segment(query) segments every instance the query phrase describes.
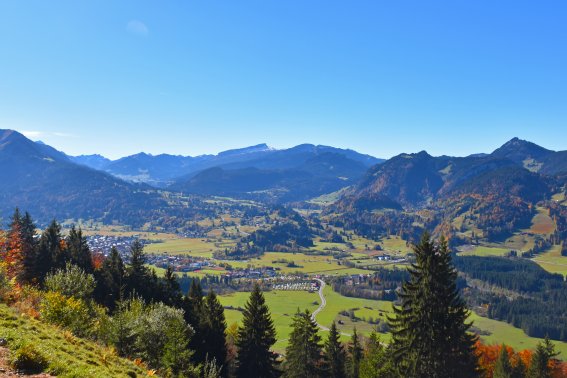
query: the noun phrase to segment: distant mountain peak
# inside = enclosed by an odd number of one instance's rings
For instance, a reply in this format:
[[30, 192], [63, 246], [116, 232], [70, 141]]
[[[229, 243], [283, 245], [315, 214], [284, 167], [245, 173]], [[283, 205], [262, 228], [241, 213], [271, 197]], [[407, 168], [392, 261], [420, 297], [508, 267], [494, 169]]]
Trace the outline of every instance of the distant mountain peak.
[[254, 145], [252, 146], [224, 151], [219, 153], [217, 156], [222, 157], [238, 155], [267, 151], [271, 151], [275, 149], [269, 147], [266, 143], [262, 143], [260, 144]]
[[534, 143], [515, 137], [510, 140], [494, 151], [491, 155], [495, 157], [508, 159], [531, 170], [539, 170], [539, 165], [536, 163], [555, 152], [544, 148]]

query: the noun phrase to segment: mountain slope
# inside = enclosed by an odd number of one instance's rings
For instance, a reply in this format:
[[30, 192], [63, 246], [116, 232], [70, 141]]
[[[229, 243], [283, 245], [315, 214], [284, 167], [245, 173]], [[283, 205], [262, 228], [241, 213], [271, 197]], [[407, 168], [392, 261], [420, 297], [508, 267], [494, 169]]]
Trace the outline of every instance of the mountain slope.
[[69, 159], [74, 162], [94, 169], [100, 170], [104, 170], [107, 165], [111, 163], [111, 160], [99, 154], [94, 154], [92, 155], [69, 156]]
[[[260, 168], [253, 166], [239, 168], [240, 164], [210, 168], [173, 185], [169, 189], [196, 194], [219, 195], [270, 201], [277, 202], [304, 200], [341, 189], [354, 183], [365, 173], [366, 167], [363, 163], [350, 159], [343, 155], [332, 152], [326, 152], [313, 156], [300, 154], [296, 161], [291, 159], [283, 164], [275, 164], [282, 157], [278, 156], [271, 161], [257, 163], [263, 167], [283, 166], [286, 168], [278, 169]], [[270, 156], [265, 159], [270, 161]]]
[[74, 218], [118, 220], [137, 217], [144, 209], [160, 207], [163, 203], [157, 195], [151, 193], [146, 187], [129, 184], [108, 174], [73, 163], [65, 156], [54, 153], [43, 146], [28, 139], [19, 133], [9, 130], [0, 130], [0, 170], [2, 177], [0, 184], [0, 213], [6, 218], [16, 206], [29, 211], [40, 221], [47, 221], [54, 218], [63, 219]]
[[494, 151], [490, 156], [505, 158], [512, 160], [517, 164], [526, 168], [531, 171], [541, 173], [547, 175], [560, 175], [564, 176], [567, 172], [567, 151], [555, 151], [546, 149], [531, 142], [514, 138]]
[[[131, 361], [117, 356], [115, 351], [88, 340], [78, 338], [58, 328], [26, 316], [18, 315], [15, 311], [4, 304], [0, 304], [0, 333], [7, 341], [7, 347], [13, 351], [20, 344], [32, 344], [43, 353], [49, 365], [46, 370], [56, 376], [83, 377], [122, 377], [143, 376], [148, 375], [146, 371]], [[2, 348], [0, 348], [0, 356], [3, 355]]]
[[280, 170], [294, 168], [305, 163], [310, 159], [323, 154], [330, 153], [341, 155], [367, 167], [382, 161], [379, 159], [350, 150], [346, 150], [325, 146], [318, 146], [306, 144], [283, 150], [276, 150], [264, 144], [225, 151], [215, 155], [205, 155], [193, 157], [189, 156], [177, 156], [165, 154], [153, 155], [142, 153], [122, 158], [108, 163], [101, 169], [125, 180], [136, 182], [144, 182], [157, 187], [164, 187], [174, 182], [184, 182], [200, 172], [213, 167], [221, 167], [225, 169], [231, 169], [254, 168], [272, 170]]

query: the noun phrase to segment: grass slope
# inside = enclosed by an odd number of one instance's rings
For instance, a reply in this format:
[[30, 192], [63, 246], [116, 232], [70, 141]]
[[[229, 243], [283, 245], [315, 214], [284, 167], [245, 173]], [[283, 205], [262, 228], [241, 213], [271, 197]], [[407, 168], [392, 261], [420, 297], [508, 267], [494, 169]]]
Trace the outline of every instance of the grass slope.
[[0, 337], [8, 339], [8, 346], [11, 350], [21, 343], [30, 343], [42, 351], [49, 363], [48, 372], [59, 377], [82, 377], [86, 378], [127, 377], [138, 377], [147, 376], [147, 371], [137, 366], [131, 361], [118, 357], [112, 349], [101, 346], [93, 342], [74, 337], [70, 333], [63, 331], [58, 328], [30, 318], [18, 315], [11, 309], [4, 304], [0, 304]]

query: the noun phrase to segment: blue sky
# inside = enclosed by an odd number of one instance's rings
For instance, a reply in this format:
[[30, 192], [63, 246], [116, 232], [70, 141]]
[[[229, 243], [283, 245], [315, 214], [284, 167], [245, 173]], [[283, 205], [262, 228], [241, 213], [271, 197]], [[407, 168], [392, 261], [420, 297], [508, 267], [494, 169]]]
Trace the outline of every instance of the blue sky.
[[432, 154], [466, 155], [470, 153], [490, 151], [516, 135], [552, 149], [567, 149], [567, 3], [563, 1], [332, 1], [328, 0], [122, 1], [43, 1], [5, 0], [0, 3], [0, 128], [13, 128], [71, 154], [98, 152], [113, 158], [140, 152], [196, 155], [265, 142], [279, 148], [307, 142], [351, 148], [380, 157], [426, 149]]

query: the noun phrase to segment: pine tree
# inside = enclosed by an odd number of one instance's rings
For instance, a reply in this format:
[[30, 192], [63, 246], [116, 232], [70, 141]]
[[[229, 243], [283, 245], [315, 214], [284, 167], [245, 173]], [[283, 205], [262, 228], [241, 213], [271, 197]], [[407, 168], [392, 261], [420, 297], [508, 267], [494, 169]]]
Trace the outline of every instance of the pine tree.
[[520, 357], [518, 356], [517, 360], [516, 358], [516, 363], [513, 367], [512, 374], [512, 378], [525, 378], [527, 373], [526, 370], [526, 366]]
[[193, 279], [187, 296], [184, 299], [183, 304], [183, 308], [185, 311], [185, 320], [193, 329], [195, 334], [190, 341], [190, 349], [195, 351], [192, 358], [193, 362], [197, 364], [204, 363], [206, 360], [206, 355], [203, 351], [205, 318], [205, 303], [203, 299], [203, 292], [199, 279]]
[[144, 252], [142, 243], [137, 238], [130, 247], [130, 262], [127, 271], [128, 288], [130, 293], [134, 293], [141, 296], [146, 299], [148, 299], [152, 284], [150, 281], [151, 274], [146, 266], [147, 258]]
[[93, 273], [92, 255], [86, 239], [83, 235], [81, 229], [76, 229], [74, 225], [73, 225], [66, 239], [66, 244], [68, 251], [68, 255], [71, 263], [78, 266], [83, 269], [87, 273]]
[[293, 319], [292, 324], [293, 329], [290, 335], [288, 345], [286, 349], [286, 359], [284, 376], [287, 378], [302, 378], [323, 377], [324, 375], [322, 356], [321, 338], [318, 333], [318, 327], [308, 310], [301, 312], [298, 310]]
[[543, 342], [538, 343], [535, 352], [532, 356], [530, 366], [528, 370], [527, 377], [530, 378], [546, 378], [551, 377], [551, 371], [549, 367], [549, 363], [551, 359], [555, 358], [559, 353], [556, 352], [554, 346], [551, 342], [547, 336]]
[[394, 317], [389, 319], [392, 332], [393, 357], [397, 370], [402, 376], [435, 378], [440, 377], [475, 377], [479, 375], [477, 362], [474, 352], [476, 337], [468, 333], [471, 324], [466, 322], [469, 313], [456, 288], [457, 273], [451, 263], [451, 257], [446, 241], [442, 238], [438, 245], [432, 241], [428, 233], [424, 233], [420, 243], [413, 248], [416, 261], [408, 270], [411, 279], [403, 284], [399, 297], [401, 302], [400, 306], [394, 306]]
[[185, 299], [184, 309], [185, 311], [185, 316], [187, 323], [191, 325], [195, 330], [195, 332], [198, 332], [199, 325], [203, 316], [204, 303], [203, 302], [203, 293], [202, 288], [198, 279], [193, 279], [187, 296]]
[[113, 246], [111, 249], [110, 254], [104, 261], [100, 270], [95, 272], [98, 283], [95, 290], [95, 296], [99, 302], [103, 303], [108, 309], [113, 310], [116, 306], [117, 302], [124, 296], [125, 274], [125, 267], [122, 259], [117, 249]]
[[331, 378], [346, 378], [345, 367], [346, 355], [343, 347], [340, 341], [340, 335], [335, 322], [333, 322], [329, 330], [329, 334], [324, 346], [324, 354], [326, 375]]
[[162, 300], [165, 304], [176, 307], [180, 307], [181, 303], [182, 295], [180, 285], [174, 272], [172, 267], [168, 266], [164, 274], [164, 278], [162, 282], [162, 295], [161, 293]]
[[392, 376], [391, 365], [389, 360], [387, 351], [380, 342], [378, 336], [374, 330], [369, 338], [363, 358], [360, 365], [360, 378], [379, 378]]
[[348, 346], [348, 350], [349, 354], [347, 360], [347, 372], [349, 377], [354, 378], [358, 378], [360, 369], [360, 363], [362, 359], [362, 355], [363, 351], [357, 331], [355, 326], [353, 330], [353, 334], [350, 342]]
[[38, 280], [41, 284], [47, 274], [58, 269], [63, 269], [65, 266], [66, 258], [65, 254], [66, 250], [65, 243], [61, 235], [61, 227], [54, 219], [43, 232], [40, 238], [36, 263], [38, 276]]
[[[198, 352], [205, 356], [205, 360], [215, 360], [218, 366], [223, 366], [227, 357], [226, 336], [225, 334], [227, 326], [224, 313], [224, 309], [222, 305], [219, 301], [214, 291], [210, 290], [204, 301], [204, 312], [201, 324], [202, 340], [202, 345]], [[225, 375], [226, 368], [221, 372]]]
[[276, 332], [268, 307], [265, 303], [265, 299], [260, 289], [259, 285], [256, 284], [244, 309], [243, 314], [242, 324], [238, 331], [237, 345], [238, 353], [238, 359], [236, 373], [237, 377], [242, 378], [253, 377], [264, 378], [277, 377], [279, 374], [277, 369], [276, 354], [270, 350], [276, 341]]
[[21, 273], [19, 277], [19, 281], [24, 283], [33, 284], [38, 281], [37, 250], [39, 246], [35, 237], [36, 233], [36, 227], [30, 214], [27, 211], [21, 219], [22, 260], [23, 264]]
[[509, 355], [506, 346], [503, 344], [498, 358], [495, 364], [493, 375], [493, 378], [513, 378], [513, 369], [511, 365]]

